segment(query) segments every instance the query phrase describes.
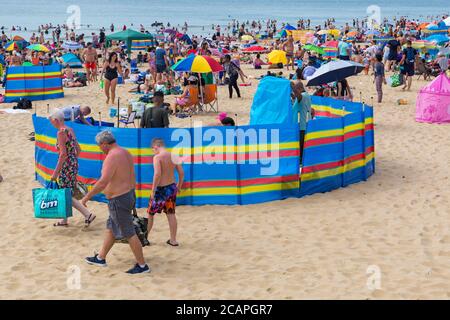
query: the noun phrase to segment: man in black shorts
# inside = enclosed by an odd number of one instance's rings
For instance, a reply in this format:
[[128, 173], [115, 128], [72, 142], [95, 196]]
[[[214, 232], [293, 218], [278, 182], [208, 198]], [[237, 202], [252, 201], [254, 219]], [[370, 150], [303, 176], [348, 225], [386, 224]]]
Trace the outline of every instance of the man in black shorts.
[[387, 43], [388, 49], [389, 47], [389, 52], [387, 66], [387, 70], [391, 70], [392, 66], [396, 64], [398, 59], [398, 50], [401, 45], [397, 38], [394, 38]]
[[99, 253], [85, 259], [88, 264], [104, 267], [106, 266], [106, 257], [117, 239], [127, 239], [133, 253], [137, 262], [134, 267], [127, 271], [128, 274], [137, 274], [150, 272], [150, 268], [145, 262], [141, 243], [135, 231], [133, 223], [132, 210], [134, 209], [136, 200], [135, 193], [135, 177], [133, 157], [129, 152], [119, 146], [111, 132], [107, 131], [102, 131], [96, 137], [96, 141], [99, 147], [106, 155], [102, 169], [102, 174], [100, 178], [94, 186], [81, 201], [84, 206], [96, 194], [103, 192], [108, 200], [109, 217], [107, 221], [107, 229], [102, 247]]
[[404, 84], [403, 90], [407, 89], [409, 91], [411, 87], [412, 81], [412, 79], [415, 73], [415, 59], [418, 53], [416, 49], [412, 48], [412, 44], [411, 40], [407, 40], [407, 47], [403, 50], [402, 55], [402, 59], [400, 63], [401, 67], [401, 74], [406, 76], [406, 78]]

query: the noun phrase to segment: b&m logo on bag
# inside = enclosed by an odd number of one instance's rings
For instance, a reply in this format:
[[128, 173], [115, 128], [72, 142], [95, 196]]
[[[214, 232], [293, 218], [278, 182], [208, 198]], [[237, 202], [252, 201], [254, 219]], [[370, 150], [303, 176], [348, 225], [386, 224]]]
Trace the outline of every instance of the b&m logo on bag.
[[45, 199], [41, 201], [40, 209], [44, 210], [46, 209], [57, 208], [58, 206], [58, 200], [47, 200]]
[[43, 188], [41, 189], [33, 189], [33, 196], [34, 212], [35, 218], [44, 219], [64, 219], [72, 216], [72, 194], [71, 189], [49, 189]]

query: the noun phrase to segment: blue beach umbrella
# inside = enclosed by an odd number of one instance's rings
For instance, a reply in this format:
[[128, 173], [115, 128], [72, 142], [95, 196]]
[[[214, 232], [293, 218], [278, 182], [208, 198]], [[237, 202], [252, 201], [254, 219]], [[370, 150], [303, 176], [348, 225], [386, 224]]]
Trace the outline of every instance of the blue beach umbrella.
[[317, 86], [325, 84], [342, 80], [346, 78], [357, 74], [364, 70], [364, 65], [352, 61], [339, 60], [335, 61], [332, 61], [324, 65], [317, 69], [309, 80], [306, 86]]

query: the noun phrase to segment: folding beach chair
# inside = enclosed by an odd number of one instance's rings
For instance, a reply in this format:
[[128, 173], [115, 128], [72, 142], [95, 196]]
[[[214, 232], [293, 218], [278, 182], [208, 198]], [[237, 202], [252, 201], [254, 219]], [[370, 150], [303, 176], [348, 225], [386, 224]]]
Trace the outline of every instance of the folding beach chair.
[[201, 107], [203, 111], [208, 112], [218, 112], [219, 110], [218, 100], [217, 85], [215, 84], [207, 84], [209, 85], [205, 85], [203, 95], [203, 100], [201, 104]]
[[133, 125], [136, 129], [135, 121], [137, 112], [136, 111], [132, 111], [127, 117], [123, 116], [121, 118], [119, 121], [119, 123], [121, 123], [125, 125], [125, 127], [128, 127], [129, 124], [133, 124]]

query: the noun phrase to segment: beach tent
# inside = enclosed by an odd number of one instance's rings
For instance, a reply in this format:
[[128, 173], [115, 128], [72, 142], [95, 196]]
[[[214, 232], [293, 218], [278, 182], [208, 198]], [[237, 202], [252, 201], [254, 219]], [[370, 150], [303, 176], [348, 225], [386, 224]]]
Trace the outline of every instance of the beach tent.
[[450, 123], [450, 79], [443, 73], [426, 86], [419, 91], [416, 104], [416, 121], [420, 122], [435, 123]]
[[133, 40], [153, 40], [154, 36], [151, 34], [142, 33], [131, 29], [127, 29], [127, 30], [122, 31], [108, 35], [106, 38], [107, 42], [107, 46], [111, 46], [111, 41], [122, 41], [126, 43], [129, 53], [131, 53], [132, 43]]
[[6, 103], [17, 102], [22, 98], [26, 98], [33, 101], [38, 100], [56, 99], [64, 97], [62, 82], [61, 64], [53, 64], [49, 66], [20, 66], [8, 67], [6, 77], [5, 100]]
[[82, 62], [81, 61], [75, 54], [71, 53], [66, 53], [61, 57], [64, 62], [64, 64], [68, 64], [71, 68], [82, 68], [83, 66]]
[[450, 27], [450, 17], [447, 18], [442, 21], [447, 27]]
[[288, 79], [269, 76], [265, 76], [260, 82], [254, 97], [250, 113], [250, 125], [281, 124], [292, 124], [293, 114], [291, 98], [291, 85]]

